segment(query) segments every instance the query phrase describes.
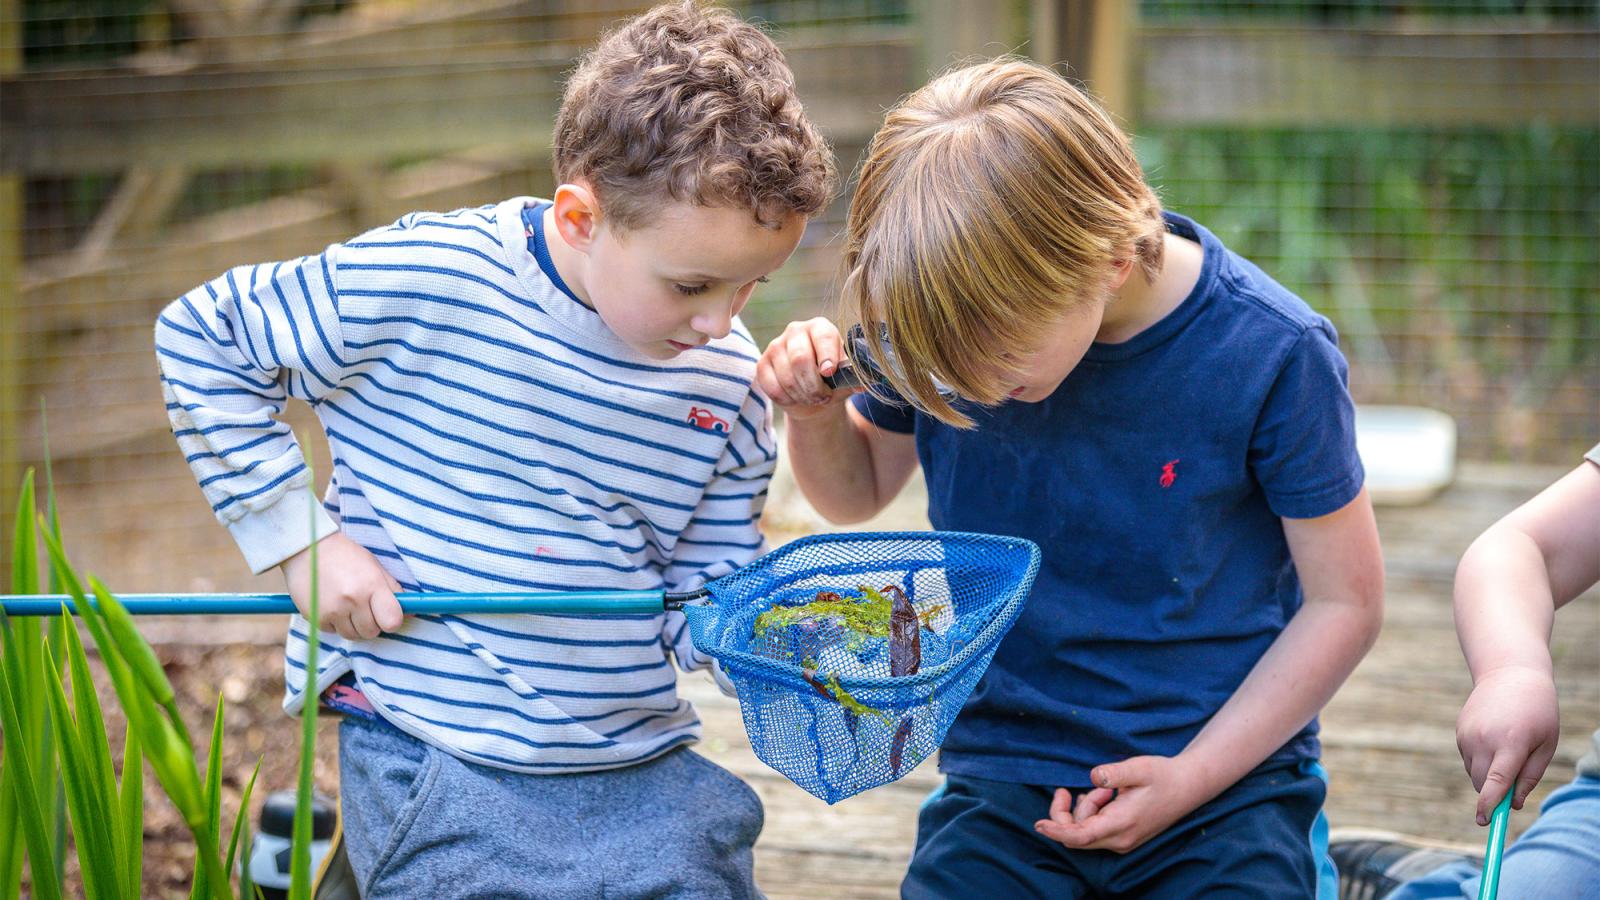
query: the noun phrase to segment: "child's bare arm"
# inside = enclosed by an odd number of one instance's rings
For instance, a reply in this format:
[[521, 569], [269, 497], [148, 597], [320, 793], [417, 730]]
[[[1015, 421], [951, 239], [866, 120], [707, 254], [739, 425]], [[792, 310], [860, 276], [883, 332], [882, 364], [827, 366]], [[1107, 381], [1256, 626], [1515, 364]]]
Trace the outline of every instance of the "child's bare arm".
[[1284, 532], [1303, 591], [1304, 603], [1240, 687], [1183, 753], [1195, 755], [1219, 794], [1289, 740], [1323, 708], [1375, 642], [1382, 624], [1384, 585], [1383, 560], [1370, 498], [1364, 488], [1354, 500], [1333, 514], [1309, 519], [1282, 519]]
[[918, 464], [914, 437], [883, 431], [866, 421], [847, 401], [853, 389], [830, 390], [820, 378], [835, 372], [844, 354], [838, 329], [825, 318], [793, 323], [769, 345], [758, 364], [757, 384], [787, 415], [785, 446], [797, 481], [804, 495], [823, 516], [836, 523], [858, 522], [869, 518], [884, 508], [904, 486]]
[[918, 464], [914, 436], [880, 430], [867, 421], [851, 404], [844, 404], [836, 413], [805, 420], [791, 420], [786, 429], [786, 447], [800, 489], [821, 514], [837, 525], [865, 521], [885, 508], [904, 487]]
[[1600, 466], [1587, 462], [1487, 529], [1469, 548], [1458, 566], [1455, 585], [1456, 629], [1475, 685], [1457, 720], [1457, 739], [1463, 762], [1478, 793], [1477, 820], [1486, 825], [1489, 811], [1514, 782], [1513, 806], [1520, 809], [1554, 755], [1559, 732], [1559, 716], [1549, 645], [1554, 611], [1600, 579]]
[[1251, 671], [1242, 685], [1178, 757], [1137, 757], [1096, 767], [1090, 774], [1097, 787], [1078, 799], [1078, 809], [1069, 812], [1065, 791], [1059, 792], [1048, 819], [1037, 822], [1038, 831], [1076, 849], [1132, 850], [1235, 783], [1296, 734], [1328, 701], [1373, 643], [1381, 625], [1384, 576], [1380, 549], [1370, 501], [1364, 489], [1354, 500], [1333, 514], [1311, 519], [1283, 519], [1284, 530], [1304, 592], [1304, 604]]

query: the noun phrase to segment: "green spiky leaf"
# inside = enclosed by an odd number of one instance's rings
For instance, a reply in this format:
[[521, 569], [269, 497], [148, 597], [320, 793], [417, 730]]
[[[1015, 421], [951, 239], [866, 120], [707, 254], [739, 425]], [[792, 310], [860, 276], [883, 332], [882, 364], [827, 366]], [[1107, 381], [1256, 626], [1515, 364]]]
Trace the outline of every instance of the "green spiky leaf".
[[110, 846], [108, 810], [104, 806], [104, 797], [97, 791], [87, 750], [80, 738], [68, 704], [66, 692], [60, 680], [48, 680], [46, 698], [54, 725], [61, 738], [57, 745], [68, 806], [76, 841], [81, 850], [79, 854], [84, 891], [88, 900], [117, 897], [119, 870], [114, 854], [102, 851]]
[[[307, 620], [310, 624], [305, 663], [306, 671], [302, 697], [302, 737], [297, 788], [296, 811], [291, 850], [291, 883], [288, 900], [312, 900], [310, 850], [313, 839], [312, 814], [316, 727], [318, 709], [317, 684], [319, 640], [317, 624], [320, 616], [318, 547], [315, 539], [317, 514], [314, 492], [309, 507], [309, 532], [313, 539], [310, 548], [310, 585]], [[308, 456], [306, 464], [313, 486], [315, 478], [312, 462]], [[309, 446], [307, 442], [301, 441], [302, 447]]]
[[[233, 872], [241, 838], [247, 834], [250, 803], [254, 786], [260, 771], [261, 761], [259, 757], [256, 765], [243, 790], [228, 844], [225, 868], [228, 872]], [[241, 883], [240, 896], [251, 897], [247, 867], [241, 867]]]
[[[64, 611], [62, 618], [72, 685], [73, 708], [77, 722], [76, 742], [78, 754], [85, 768], [83, 775], [95, 813], [102, 817], [96, 833], [105, 842], [94, 846], [107, 848], [110, 865], [102, 875], [110, 880], [106, 887], [112, 896], [125, 895], [121, 885], [121, 877], [125, 867], [122, 848], [115, 835], [114, 824], [119, 817], [120, 803], [104, 719], [83, 647], [76, 628]], [[63, 744], [71, 743], [74, 735], [60, 729], [59, 724], [57, 730]]]
[[[58, 900], [62, 896], [60, 880], [53, 865], [54, 851], [52, 836], [46, 822], [44, 801], [37, 788], [39, 776], [24, 743], [18, 740], [6, 740], [0, 748], [4, 758], [5, 786], [12, 792], [15, 806], [22, 823], [32, 881], [33, 895], [41, 900]], [[0, 637], [4, 648], [0, 655], [0, 732], [11, 735], [25, 734], [17, 695], [38, 680], [25, 678], [21, 669], [17, 642], [8, 627]]]
[[135, 728], [127, 727], [125, 733], [121, 784], [119, 789], [120, 801], [118, 831], [124, 867], [123, 880], [125, 896], [142, 896], [143, 816], [144, 812], [143, 789], [143, 761], [141, 744]]

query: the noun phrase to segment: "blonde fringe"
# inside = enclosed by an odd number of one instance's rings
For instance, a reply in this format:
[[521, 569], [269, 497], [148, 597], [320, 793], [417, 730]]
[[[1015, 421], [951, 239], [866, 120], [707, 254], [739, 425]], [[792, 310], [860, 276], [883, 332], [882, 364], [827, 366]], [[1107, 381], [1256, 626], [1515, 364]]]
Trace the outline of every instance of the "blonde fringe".
[[1001, 353], [1023, 354], [1036, 347], [1063, 315], [1104, 288], [1112, 262], [1131, 256], [1145, 280], [1153, 281], [1161, 269], [1163, 223], [1159, 199], [1146, 182], [1127, 137], [1093, 99], [1047, 68], [1021, 59], [1003, 58], [947, 72], [891, 109], [869, 148], [850, 209], [842, 281], [841, 320], [886, 324], [903, 371], [890, 376], [893, 388], [920, 409], [953, 426], [969, 427], [971, 422], [941, 397], [932, 379], [945, 381], [966, 399], [991, 406], [1004, 400], [1006, 368]]

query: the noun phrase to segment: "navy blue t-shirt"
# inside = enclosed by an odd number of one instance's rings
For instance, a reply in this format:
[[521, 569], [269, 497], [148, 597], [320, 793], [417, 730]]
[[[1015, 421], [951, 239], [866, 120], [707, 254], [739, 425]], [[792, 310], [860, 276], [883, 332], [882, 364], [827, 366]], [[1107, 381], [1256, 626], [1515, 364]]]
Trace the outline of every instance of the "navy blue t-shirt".
[[[1039, 543], [1044, 557], [1031, 597], [942, 745], [943, 770], [1001, 781], [1087, 787], [1091, 767], [1140, 754], [1178, 754], [1231, 696], [1301, 604], [1301, 593], [1279, 517], [1310, 518], [1335, 512], [1357, 497], [1365, 476], [1357, 454], [1346, 367], [1331, 323], [1185, 216], [1166, 214], [1169, 231], [1202, 244], [1205, 263], [1194, 291], [1168, 315], [1125, 343], [1092, 345], [1081, 363], [1044, 402], [962, 407], [977, 427], [963, 432], [901, 405], [862, 393], [853, 402], [879, 428], [914, 435], [929, 491], [929, 518], [937, 529], [1002, 533]], [[1275, 758], [1317, 757], [1319, 750], [1314, 719]]]

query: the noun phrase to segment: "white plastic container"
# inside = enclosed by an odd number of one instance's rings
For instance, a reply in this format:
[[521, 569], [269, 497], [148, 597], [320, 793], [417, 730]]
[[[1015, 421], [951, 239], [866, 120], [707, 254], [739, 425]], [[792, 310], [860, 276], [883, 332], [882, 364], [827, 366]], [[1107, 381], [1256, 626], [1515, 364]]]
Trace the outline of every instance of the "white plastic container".
[[1414, 406], [1358, 405], [1356, 409], [1356, 433], [1358, 449], [1366, 472], [1366, 483], [1374, 504], [1411, 505], [1426, 502], [1452, 482], [1455, 468], [1457, 430], [1453, 418], [1438, 410]]

